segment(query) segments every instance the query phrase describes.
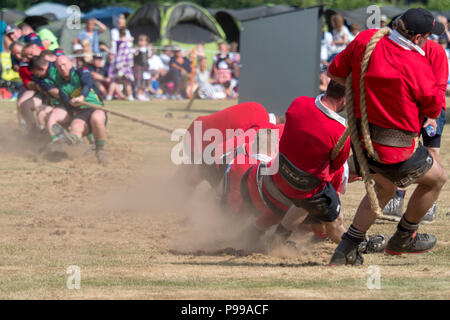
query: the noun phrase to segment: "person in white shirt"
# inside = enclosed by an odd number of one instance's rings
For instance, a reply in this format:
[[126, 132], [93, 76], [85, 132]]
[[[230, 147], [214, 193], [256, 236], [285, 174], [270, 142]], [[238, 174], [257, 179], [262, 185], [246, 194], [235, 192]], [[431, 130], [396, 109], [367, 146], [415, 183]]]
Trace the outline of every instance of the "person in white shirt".
[[344, 19], [340, 14], [336, 14], [331, 17], [331, 24], [333, 28], [332, 33], [333, 37], [332, 46], [332, 58], [345, 49], [349, 42], [349, 37], [350, 33], [348, 29], [344, 23]]
[[321, 65], [325, 67], [329, 65], [329, 59], [331, 55], [331, 46], [333, 39], [333, 37], [331, 33], [327, 31], [326, 30], [325, 26], [323, 26], [322, 30], [321, 51], [321, 56], [320, 54], [321, 60]]
[[[117, 43], [120, 39], [119, 29], [124, 28], [126, 28], [126, 18], [124, 14], [120, 14], [117, 20], [117, 27], [112, 29], [111, 30], [111, 43], [110, 54], [116, 54], [117, 52]], [[125, 34], [126, 38], [129, 39], [133, 39], [132, 35], [128, 29], [126, 29]]]

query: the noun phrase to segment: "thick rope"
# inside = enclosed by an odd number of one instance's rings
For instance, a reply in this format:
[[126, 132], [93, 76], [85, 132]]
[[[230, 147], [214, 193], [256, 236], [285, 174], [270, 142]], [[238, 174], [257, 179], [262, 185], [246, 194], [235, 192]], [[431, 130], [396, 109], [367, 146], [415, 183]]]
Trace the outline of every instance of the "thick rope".
[[365, 73], [366, 73], [371, 55], [378, 41], [386, 35], [389, 35], [392, 31], [388, 28], [382, 28], [373, 36], [367, 45], [363, 59], [361, 65], [360, 90], [360, 101], [361, 123], [361, 133], [363, 137], [365, 146], [367, 151], [370, 156], [378, 162], [381, 162], [378, 155], [375, 150], [372, 143], [370, 136], [370, 131], [367, 113], [366, 104], [366, 100], [364, 79]]
[[[375, 183], [370, 176], [370, 171], [367, 159], [364, 153], [364, 150], [358, 129], [353, 102], [353, 93], [352, 78], [350, 74], [346, 80], [346, 108], [348, 119], [348, 130], [350, 133], [351, 139], [360, 168], [363, 180], [365, 184], [367, 194], [372, 211], [375, 212], [378, 218], [384, 218], [378, 200], [375, 189]], [[361, 97], [360, 101], [361, 119], [361, 133], [363, 137], [367, 152], [371, 157], [380, 162], [378, 155], [375, 151], [370, 136], [370, 132], [365, 101], [365, 95], [364, 78], [371, 55], [378, 41], [386, 35], [390, 34], [390, 29], [384, 28], [378, 31], [372, 38], [366, 47], [365, 53], [362, 61], [361, 70], [360, 87]]]

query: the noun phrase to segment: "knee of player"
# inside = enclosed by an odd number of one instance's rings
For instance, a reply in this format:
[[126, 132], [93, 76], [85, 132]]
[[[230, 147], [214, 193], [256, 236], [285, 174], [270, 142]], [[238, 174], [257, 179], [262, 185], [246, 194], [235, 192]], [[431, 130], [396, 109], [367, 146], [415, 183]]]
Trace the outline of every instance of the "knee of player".
[[446, 182], [448, 178], [448, 174], [446, 170], [441, 166], [440, 167], [440, 168], [437, 181], [438, 185], [442, 188]]
[[394, 184], [390, 183], [386, 183], [380, 184], [382, 183], [376, 183], [376, 191], [379, 198], [391, 198], [394, 194], [397, 189], [397, 188]]
[[102, 111], [97, 111], [92, 114], [91, 120], [93, 123], [94, 124], [99, 124], [104, 125], [105, 119], [105, 113]]

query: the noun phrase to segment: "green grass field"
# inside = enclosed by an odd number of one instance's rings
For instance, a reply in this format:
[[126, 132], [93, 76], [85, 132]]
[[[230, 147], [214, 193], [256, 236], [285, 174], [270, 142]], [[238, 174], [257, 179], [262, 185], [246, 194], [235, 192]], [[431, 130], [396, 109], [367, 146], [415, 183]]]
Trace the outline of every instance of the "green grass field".
[[[109, 115], [107, 148], [111, 164], [105, 167], [98, 165], [93, 154], [52, 163], [39, 157], [37, 151], [40, 146], [25, 139], [16, 124], [15, 103], [0, 101], [0, 299], [450, 299], [450, 190], [447, 183], [438, 202], [438, 217], [436, 223], [421, 226], [421, 230], [435, 234], [439, 240], [434, 251], [424, 255], [394, 257], [383, 254], [365, 255], [365, 264], [360, 267], [329, 268], [327, 264], [336, 245], [330, 242], [306, 243], [298, 254], [285, 256], [262, 254], [239, 255], [232, 252], [200, 254], [198, 250], [206, 250], [213, 244], [215, 232], [222, 229], [209, 213], [211, 193], [206, 185], [201, 185], [192, 198], [191, 204], [173, 209], [178, 200], [172, 196], [169, 182], [175, 169], [170, 160], [170, 152], [175, 143], [167, 133]], [[186, 128], [195, 117], [233, 105], [234, 101], [207, 102], [196, 101], [191, 112], [184, 111], [187, 101], [153, 101], [148, 103], [136, 102], [109, 102], [109, 108], [172, 128]], [[357, 182], [350, 185], [341, 201], [348, 226], [364, 193], [363, 183]], [[77, 265], [81, 271], [81, 289], [67, 289], [67, 267]], [[368, 269], [370, 265], [380, 267], [381, 289], [367, 289]], [[446, 168], [450, 168], [450, 136], [444, 131], [441, 161]], [[371, 233], [381, 232], [390, 235], [395, 229], [396, 223], [380, 222], [372, 226]], [[181, 253], [183, 248], [195, 249]]]

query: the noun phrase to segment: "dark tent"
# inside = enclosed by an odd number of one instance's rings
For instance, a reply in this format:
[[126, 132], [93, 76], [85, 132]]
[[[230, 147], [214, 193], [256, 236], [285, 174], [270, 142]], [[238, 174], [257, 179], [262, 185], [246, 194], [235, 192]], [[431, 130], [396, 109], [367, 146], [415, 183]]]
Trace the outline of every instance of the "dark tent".
[[215, 16], [220, 11], [226, 12], [238, 21], [242, 21], [264, 17], [296, 10], [297, 8], [293, 6], [283, 5], [272, 5], [274, 6], [266, 5], [256, 7], [243, 9], [209, 9], [210, 13]]
[[220, 25], [225, 33], [228, 42], [234, 42], [234, 41], [239, 43], [240, 39], [240, 22], [246, 20], [258, 18], [282, 13], [291, 11], [296, 9], [296, 7], [284, 5], [277, 5], [273, 6], [265, 5], [244, 9], [207, 9], [214, 17]]
[[158, 3], [149, 3], [135, 11], [134, 15], [130, 18], [127, 24], [128, 28], [132, 34], [135, 39], [141, 34], [148, 35], [152, 42], [160, 41], [161, 18], [161, 14], [160, 9]]
[[52, 20], [48, 19], [46, 14], [46, 16], [28, 16], [21, 22], [24, 22], [31, 26], [35, 30], [41, 26], [49, 24]]
[[100, 21], [105, 24], [108, 28], [112, 28], [116, 26], [117, 22], [117, 18], [118, 18], [120, 14], [124, 14], [127, 16], [133, 12], [132, 8], [124, 7], [107, 7], [100, 9], [94, 9], [87, 13], [82, 17], [85, 19], [94, 18]]
[[214, 18], [209, 13], [206, 9], [192, 3], [184, 2], [177, 3], [167, 9], [161, 30], [165, 39], [182, 43], [195, 44], [202, 42], [209, 43], [218, 41], [225, 38], [225, 35], [221, 27]]
[[234, 42], [235, 42], [239, 43], [240, 39], [240, 31], [239, 22], [238, 22], [234, 19], [232, 15], [225, 11], [218, 11], [214, 16], [217, 21], [221, 26], [224, 32], [225, 32], [226, 38], [229, 43]]

